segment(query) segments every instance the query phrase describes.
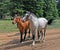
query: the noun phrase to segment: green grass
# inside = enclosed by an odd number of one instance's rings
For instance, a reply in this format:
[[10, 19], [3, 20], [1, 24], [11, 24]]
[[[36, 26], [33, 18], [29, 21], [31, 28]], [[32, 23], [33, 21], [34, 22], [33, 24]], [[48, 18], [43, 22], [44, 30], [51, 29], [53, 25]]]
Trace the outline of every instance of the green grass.
[[60, 17], [59, 19], [55, 19], [52, 24], [53, 25], [48, 25], [48, 29], [60, 28]]
[[[12, 24], [12, 20], [0, 20], [0, 32], [14, 32], [19, 31], [16, 24], [14, 25]], [[60, 28], [60, 19], [57, 19], [53, 21], [52, 25], [48, 25], [48, 29]]]
[[11, 32], [18, 31], [16, 24], [14, 25], [13, 25], [11, 20], [0, 20], [0, 32]]

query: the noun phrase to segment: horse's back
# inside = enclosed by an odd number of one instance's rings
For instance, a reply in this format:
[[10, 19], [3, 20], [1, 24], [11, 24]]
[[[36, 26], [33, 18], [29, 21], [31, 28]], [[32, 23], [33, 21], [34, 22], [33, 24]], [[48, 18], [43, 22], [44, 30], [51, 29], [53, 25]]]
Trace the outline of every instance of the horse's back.
[[39, 18], [40, 21], [44, 22], [48, 22], [49, 21], [45, 18]]
[[38, 18], [39, 23], [41, 27], [41, 28], [45, 28], [45, 27], [48, 22], [48, 20], [44, 18]]

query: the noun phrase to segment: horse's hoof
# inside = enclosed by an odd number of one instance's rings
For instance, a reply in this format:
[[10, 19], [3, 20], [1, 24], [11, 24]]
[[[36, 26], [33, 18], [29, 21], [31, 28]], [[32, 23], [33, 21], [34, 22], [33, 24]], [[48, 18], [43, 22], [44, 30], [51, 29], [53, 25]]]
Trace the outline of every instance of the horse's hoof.
[[20, 43], [25, 43], [23, 42], [22, 42]]
[[33, 42], [32, 44], [34, 47], [35, 43], [35, 42]]
[[32, 45], [34, 46], [36, 44], [33, 43]]
[[46, 40], [41, 40], [40, 43], [44, 43], [45, 41]]
[[39, 41], [41, 44], [43, 40], [39, 40]]
[[19, 42], [22, 43], [22, 41]]
[[42, 40], [42, 42], [45, 42], [45, 40]]

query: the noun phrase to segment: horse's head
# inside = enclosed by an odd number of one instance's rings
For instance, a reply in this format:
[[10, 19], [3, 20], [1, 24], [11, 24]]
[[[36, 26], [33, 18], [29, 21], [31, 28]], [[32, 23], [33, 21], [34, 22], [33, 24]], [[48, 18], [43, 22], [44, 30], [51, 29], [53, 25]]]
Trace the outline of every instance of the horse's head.
[[23, 19], [24, 21], [29, 20], [31, 16], [30, 17], [31, 13], [29, 12], [27, 12], [24, 17]]
[[25, 22], [27, 20], [33, 21], [33, 23], [36, 19], [36, 22], [38, 18], [37, 17], [34, 13], [26, 13], [24, 17]]
[[22, 19], [18, 16], [15, 16], [17, 17], [14, 17], [12, 22], [13, 24], [17, 23]]

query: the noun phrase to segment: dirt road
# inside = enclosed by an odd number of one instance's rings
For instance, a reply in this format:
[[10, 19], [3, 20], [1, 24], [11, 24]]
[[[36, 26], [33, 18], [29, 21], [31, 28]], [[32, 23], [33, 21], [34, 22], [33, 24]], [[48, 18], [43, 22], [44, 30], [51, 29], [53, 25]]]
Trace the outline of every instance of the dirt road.
[[40, 42], [36, 42], [36, 45], [34, 46], [31, 45], [32, 41], [32, 40], [25, 41], [24, 43], [19, 43], [19, 34], [20, 36], [19, 32], [5, 33], [0, 33], [0, 50], [60, 50], [60, 28], [56, 29], [51, 29], [47, 30], [46, 35], [46, 37], [45, 42], [41, 43]]

